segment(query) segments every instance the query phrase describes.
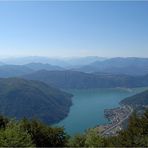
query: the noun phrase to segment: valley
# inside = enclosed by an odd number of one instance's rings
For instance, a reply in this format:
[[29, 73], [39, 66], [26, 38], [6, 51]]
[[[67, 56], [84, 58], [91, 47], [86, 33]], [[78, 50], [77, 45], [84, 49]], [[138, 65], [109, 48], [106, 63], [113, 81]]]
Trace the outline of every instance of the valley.
[[[86, 57], [70, 59], [52, 59], [45, 57], [23, 57], [25, 58], [20, 58], [5, 60], [2, 61], [0, 67], [0, 96], [0, 111], [5, 115], [19, 119], [23, 118], [24, 116], [28, 118], [37, 118], [48, 124], [64, 126], [67, 132], [72, 135], [78, 133], [83, 133], [86, 129], [100, 125], [105, 125], [105, 128], [109, 127], [109, 132], [111, 127], [113, 130], [121, 127], [119, 123], [123, 120], [119, 113], [114, 115], [115, 121], [111, 119], [109, 122], [104, 116], [104, 109], [109, 109], [113, 114], [112, 109], [117, 109], [122, 104], [126, 105], [131, 105], [130, 101], [135, 105], [139, 104], [138, 96], [132, 96], [138, 93], [142, 92], [147, 89], [148, 83], [147, 67], [148, 63], [148, 58], [112, 58]], [[141, 99], [144, 106], [148, 101], [144, 97], [148, 95], [146, 91]], [[11, 108], [12, 112], [6, 108]], [[112, 126], [108, 123], [112, 121]], [[125, 109], [125, 118], [127, 113]], [[131, 96], [131, 100], [127, 98]], [[20, 110], [24, 108], [24, 111]]]

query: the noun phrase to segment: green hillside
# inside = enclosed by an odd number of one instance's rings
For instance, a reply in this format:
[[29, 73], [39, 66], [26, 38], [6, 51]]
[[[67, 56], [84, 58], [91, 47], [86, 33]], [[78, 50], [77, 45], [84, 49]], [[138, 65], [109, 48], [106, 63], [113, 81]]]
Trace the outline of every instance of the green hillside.
[[54, 123], [59, 121], [68, 115], [69, 109], [72, 103], [70, 97], [71, 99], [72, 95], [51, 87], [41, 82], [25, 80], [17, 78], [9, 78], [7, 79], [0, 79], [0, 113], [4, 114], [5, 115], [19, 119], [23, 117], [32, 118], [37, 118], [47, 123]]
[[147, 90], [143, 92], [130, 97], [126, 98], [120, 102], [122, 103], [120, 104], [126, 104], [134, 106], [143, 106], [144, 104], [144, 106], [148, 105], [148, 90]]

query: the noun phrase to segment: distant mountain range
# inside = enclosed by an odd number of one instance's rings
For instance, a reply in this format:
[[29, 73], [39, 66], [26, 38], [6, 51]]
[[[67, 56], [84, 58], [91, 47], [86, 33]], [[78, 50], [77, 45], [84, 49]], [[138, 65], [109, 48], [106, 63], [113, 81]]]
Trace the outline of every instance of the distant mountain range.
[[[117, 74], [121, 75], [123, 74], [127, 75], [136, 76], [144, 75], [148, 74], [148, 58], [137, 58], [133, 57], [127, 58], [103, 58], [92, 56], [88, 57], [74, 58], [61, 58], [61, 59], [42, 57], [30, 57], [6, 59], [1, 62], [3, 62], [7, 63], [4, 65], [10, 64], [15, 64], [28, 67], [29, 68], [36, 71], [37, 70], [43, 70], [41, 69], [48, 70], [68, 70], [84, 72], [89, 73], [104, 73]], [[5, 64], [4, 63], [0, 63], [0, 66]]]
[[97, 61], [92, 63], [88, 65], [83, 66], [79, 68], [75, 69], [76, 70], [84, 72], [90, 72], [88, 73], [97, 72], [102, 72], [115, 74], [119, 74], [134, 75], [143, 75], [148, 74], [148, 58], [134, 58], [130, 57], [132, 58], [113, 58], [102, 61]]
[[16, 65], [4, 65], [0, 66], [0, 78], [15, 77], [26, 74], [33, 72], [34, 71], [30, 68], [26, 66]]
[[17, 58], [13, 58], [3, 59], [1, 63], [0, 61], [0, 66], [4, 65], [5, 62], [5, 65], [18, 65], [25, 66], [35, 71], [44, 69], [45, 70], [68, 70], [84, 72], [89, 73], [105, 73], [126, 75], [137, 76], [144, 75], [148, 74], [148, 58], [137, 58], [133, 57], [127, 58], [103, 58], [92, 56], [88, 56], [90, 57], [72, 58], [61, 58], [61, 59], [42, 57], [31, 57]]
[[11, 65], [9, 64], [14, 65], [25, 65], [31, 63], [37, 63], [48, 64], [60, 66], [64, 67], [70, 65], [66, 63], [68, 62], [65, 62], [62, 60], [55, 58], [42, 57], [38, 56], [29, 56], [27, 57], [21, 57], [7, 58], [0, 60], [1, 61], [5, 63], [6, 64]]
[[23, 65], [35, 71], [42, 70], [64, 70], [64, 68], [62, 68], [59, 66], [47, 64], [37, 63], [30, 63], [25, 65]]
[[[120, 58], [104, 59], [100, 59], [97, 57], [87, 57], [83, 58], [78, 58], [78, 63], [84, 61], [85, 61], [82, 65], [87, 62], [93, 61], [94, 60], [98, 60], [90, 64], [85, 66], [80, 66], [79, 64], [79, 69], [76, 65], [72, 68], [63, 68], [59, 66], [49, 64], [41, 63], [30, 63], [23, 65], [1, 65], [0, 68], [0, 78], [15, 77], [22, 77], [28, 79], [34, 80], [38, 80], [46, 83], [47, 84], [52, 85], [59, 88], [79, 88], [77, 89], [84, 88], [102, 88], [125, 87], [139, 87], [148, 86], [148, 58]], [[45, 58], [41, 58], [35, 57], [34, 58], [28, 57], [28, 59], [39, 59], [37, 60], [41, 59], [45, 61], [50, 59]], [[71, 61], [71, 65], [74, 61], [71, 59], [65, 59], [65, 61]], [[26, 57], [25, 60], [27, 61]], [[76, 64], [76, 60], [75, 63]]]
[[97, 61], [103, 61], [107, 59], [108, 58], [93, 56], [90, 56], [86, 57], [81, 57], [69, 58], [65, 58], [64, 61], [66, 61], [70, 66], [69, 65], [70, 69], [72, 67], [80, 67], [81, 66], [90, 64]]
[[70, 70], [64, 71], [54, 71], [40, 70], [42, 71], [37, 71], [30, 74], [29, 74], [22, 76], [23, 78], [32, 80], [36, 80], [44, 82], [47, 84], [54, 86], [54, 87], [70, 89], [69, 88], [81, 89], [90, 88], [106, 88], [125, 87], [141, 87], [148, 86], [148, 75], [142, 76], [137, 76], [119, 75], [107, 74], [101, 73], [93, 74], [75, 71], [68, 71]]
[[41, 70], [45, 69], [43, 70], [64, 70], [64, 68], [61, 68], [61, 67], [48, 64], [36, 63], [28, 63], [30, 64], [22, 65], [1, 65], [0, 68], [0, 78], [16, 77], [27, 74], [31, 73], [35, 71]]
[[72, 95], [51, 87], [41, 82], [33, 81], [26, 80], [18, 78], [9, 78], [5, 79], [0, 79], [0, 113], [18, 119], [25, 117], [30, 118], [35, 118], [39, 119], [44, 122], [49, 124], [58, 122], [59, 121], [66, 117], [69, 111], [69, 109], [72, 104], [72, 103], [71, 99]]
[[66, 68], [68, 67], [69, 68], [73, 68], [71, 67], [86, 65], [92, 63], [92, 62], [105, 60], [106, 58], [99, 57], [95, 56], [82, 57], [66, 58], [55, 58], [43, 57], [35, 56], [31, 56], [29, 57], [25, 57], [11, 58], [7, 58], [0, 60], [3, 62], [10, 65], [10, 64], [13, 65], [11, 64], [18, 65], [23, 65], [31, 63], [37, 63], [48, 64], [55, 65]]
[[136, 76], [137, 75], [143, 75], [148, 74], [148, 58], [136, 58], [132, 57], [130, 58], [113, 58], [102, 61], [97, 61], [92, 63], [88, 65], [83, 66], [79, 68], [75, 69], [76, 70], [84, 72], [90, 72], [88, 73], [97, 72], [101, 72], [115, 74], [123, 74]]
[[0, 61], [0, 66], [5, 65], [5, 63], [1, 62]]

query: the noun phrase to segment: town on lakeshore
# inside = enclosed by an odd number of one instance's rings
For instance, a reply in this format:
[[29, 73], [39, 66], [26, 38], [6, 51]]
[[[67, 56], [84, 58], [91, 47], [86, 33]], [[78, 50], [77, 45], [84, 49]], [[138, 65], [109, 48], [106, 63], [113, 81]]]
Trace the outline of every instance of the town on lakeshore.
[[102, 136], [113, 136], [117, 135], [119, 131], [121, 131], [124, 127], [126, 123], [125, 120], [126, 122], [132, 113], [133, 112], [133, 108], [131, 106], [127, 105], [123, 105], [123, 106], [111, 109], [105, 109], [104, 111], [104, 115], [110, 122], [109, 124], [101, 125], [97, 126], [96, 128]]

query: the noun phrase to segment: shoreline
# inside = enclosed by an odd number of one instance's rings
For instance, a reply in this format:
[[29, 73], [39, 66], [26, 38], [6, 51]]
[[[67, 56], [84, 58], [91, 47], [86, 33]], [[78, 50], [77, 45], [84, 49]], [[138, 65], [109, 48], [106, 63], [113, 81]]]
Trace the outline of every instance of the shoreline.
[[110, 109], [105, 109], [104, 111], [104, 115], [111, 123], [103, 125], [99, 125], [99, 126], [95, 128], [98, 128], [98, 132], [103, 136], [114, 136], [118, 134], [118, 132], [122, 130], [123, 128], [124, 123], [127, 119], [128, 121], [128, 119], [133, 112], [133, 108], [131, 106], [127, 105], [122, 105], [122, 106]]

